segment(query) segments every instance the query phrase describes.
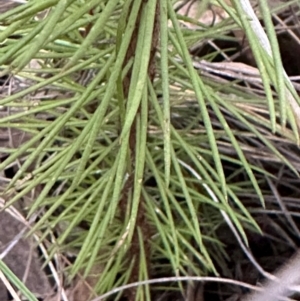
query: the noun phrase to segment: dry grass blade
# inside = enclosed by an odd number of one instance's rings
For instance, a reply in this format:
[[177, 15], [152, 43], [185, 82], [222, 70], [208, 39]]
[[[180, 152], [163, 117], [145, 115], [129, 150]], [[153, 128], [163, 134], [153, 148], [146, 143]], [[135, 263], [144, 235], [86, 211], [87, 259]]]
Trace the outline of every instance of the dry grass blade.
[[13, 297], [15, 301], [22, 301], [18, 295], [18, 294], [12, 286], [5, 276], [0, 269], [0, 279], [4, 284], [6, 288]]

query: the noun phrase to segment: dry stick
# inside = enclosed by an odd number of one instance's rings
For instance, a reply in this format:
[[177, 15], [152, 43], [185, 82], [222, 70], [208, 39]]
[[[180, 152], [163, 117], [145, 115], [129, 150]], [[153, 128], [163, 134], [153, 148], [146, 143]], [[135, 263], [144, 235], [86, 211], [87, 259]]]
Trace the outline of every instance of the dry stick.
[[[174, 282], [184, 281], [185, 282], [189, 281], [208, 282], [213, 282], [229, 284], [236, 285], [253, 290], [262, 291], [262, 288], [248, 284], [243, 282], [225, 278], [213, 277], [188, 276], [181, 276], [177, 277], [167, 277], [147, 280], [131, 283], [115, 288], [108, 292], [102, 295], [91, 300], [92, 301], [101, 301], [113, 295], [130, 288], [139, 286], [144, 285], [157, 284], [161, 283]], [[291, 299], [283, 297], [278, 297], [278, 300], [271, 300], [274, 301], [291, 301]], [[266, 299], [265, 301], [270, 301]], [[254, 300], [249, 300], [252, 301]], [[261, 301], [263, 300], [258, 300]]]
[[289, 296], [292, 292], [292, 287], [298, 284], [300, 280], [300, 251], [296, 251], [298, 252], [289, 260], [289, 262], [279, 269], [279, 270], [275, 275], [277, 280], [273, 281], [269, 281], [264, 285], [264, 289], [261, 291], [252, 293], [241, 301], [275, 301], [280, 300], [280, 296]]

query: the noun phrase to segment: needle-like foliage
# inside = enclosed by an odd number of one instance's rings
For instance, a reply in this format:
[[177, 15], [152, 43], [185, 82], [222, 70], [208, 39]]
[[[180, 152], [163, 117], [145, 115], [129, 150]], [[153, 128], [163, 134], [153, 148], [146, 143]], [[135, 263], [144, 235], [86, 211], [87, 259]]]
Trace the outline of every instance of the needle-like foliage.
[[[120, 285], [162, 276], [202, 276], [212, 272], [217, 276], [226, 258], [224, 247], [218, 239], [218, 229], [228, 222], [246, 247], [248, 243], [244, 228], [261, 231], [240, 198], [241, 192], [255, 194], [264, 207], [265, 200], [261, 185], [263, 177], [272, 177], [268, 171], [255, 163], [258, 155], [264, 159], [269, 156], [285, 165], [296, 175], [299, 171], [275, 145], [276, 138], [283, 137], [291, 143], [298, 143], [298, 98], [282, 67], [279, 50], [269, 8], [262, 0], [261, 13], [265, 22], [267, 35], [263, 40], [255, 22], [245, 13], [246, 1], [233, 0], [230, 6], [225, 0], [215, 4], [224, 8], [230, 17], [211, 27], [194, 20], [197, 30], [182, 26], [181, 21], [189, 22], [189, 18], [176, 14], [172, 0], [31, 0], [0, 15], [0, 59], [2, 76], [7, 76], [9, 85], [3, 86], [0, 105], [3, 112], [0, 127], [12, 131], [11, 147], [1, 147], [0, 171], [15, 165], [16, 173], [6, 186], [0, 189], [8, 207], [25, 197], [28, 217], [42, 209], [42, 213], [29, 231], [39, 235], [42, 244], [55, 234], [55, 243], [48, 244], [49, 260], [56, 254], [71, 254], [75, 259], [65, 272], [71, 278], [82, 272], [86, 277], [98, 265], [98, 282], [94, 289], [96, 295], [101, 295]], [[257, 89], [249, 90], [233, 81], [217, 81], [196, 66], [202, 62], [190, 54], [191, 47], [197, 43], [219, 38], [225, 39], [229, 31], [239, 29], [245, 32], [258, 67], [261, 81]], [[121, 293], [130, 300], [151, 300], [151, 286], [141, 286]], [[12, 137], [19, 129], [27, 137], [21, 144]], [[184, 294], [184, 287], [177, 283], [172, 288], [181, 288]], [[28, 297], [28, 293], [19, 285], [20, 290]], [[212, 55], [204, 58], [207, 62], [213, 59]], [[266, 152], [259, 153], [257, 144]]]

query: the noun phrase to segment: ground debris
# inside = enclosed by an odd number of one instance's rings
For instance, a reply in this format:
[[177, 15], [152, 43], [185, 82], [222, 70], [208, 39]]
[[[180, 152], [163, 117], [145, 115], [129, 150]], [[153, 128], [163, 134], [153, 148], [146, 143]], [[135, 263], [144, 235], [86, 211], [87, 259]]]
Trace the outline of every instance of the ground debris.
[[[0, 214], [0, 253], [2, 256], [5, 263], [20, 280], [22, 280], [29, 290], [38, 297], [42, 297], [43, 298], [50, 294], [52, 290], [48, 279], [42, 267], [42, 265], [39, 259], [37, 248], [36, 248], [32, 238], [20, 238], [18, 241], [18, 237], [25, 227], [21, 222], [17, 220], [7, 212], [3, 211]], [[8, 300], [8, 293], [4, 285], [0, 282], [0, 300], [4, 301]], [[10, 249], [15, 239], [18, 242]]]

